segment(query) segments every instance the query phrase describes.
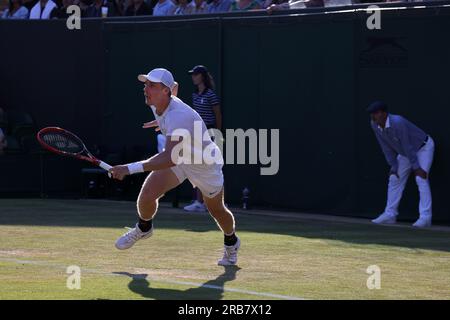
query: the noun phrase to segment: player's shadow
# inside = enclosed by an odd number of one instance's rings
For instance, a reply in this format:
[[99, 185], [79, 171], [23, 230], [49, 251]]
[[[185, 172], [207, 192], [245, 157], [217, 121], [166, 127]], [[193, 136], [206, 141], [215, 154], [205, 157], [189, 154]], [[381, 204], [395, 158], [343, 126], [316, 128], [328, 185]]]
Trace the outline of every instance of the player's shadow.
[[[148, 274], [134, 274], [127, 272], [115, 272], [113, 273], [128, 276], [132, 279], [128, 285], [129, 289], [145, 298], [161, 300], [184, 300], [188, 299], [195, 300], [219, 300], [223, 298], [224, 288], [225, 283], [232, 281], [236, 278], [236, 274], [241, 268], [234, 266], [224, 266], [224, 272], [215, 279], [208, 281], [197, 287], [191, 288], [184, 290], [151, 287], [151, 284], [148, 278]], [[175, 285], [185, 285], [182, 280], [178, 281], [174, 280], [168, 284]]]

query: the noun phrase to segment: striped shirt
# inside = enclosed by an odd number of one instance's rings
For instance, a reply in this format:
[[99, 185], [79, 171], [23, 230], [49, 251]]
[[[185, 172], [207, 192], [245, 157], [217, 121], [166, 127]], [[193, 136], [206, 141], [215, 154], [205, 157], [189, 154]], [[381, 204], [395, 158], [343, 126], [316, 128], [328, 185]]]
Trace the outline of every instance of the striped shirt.
[[217, 95], [211, 89], [207, 88], [202, 93], [194, 92], [192, 96], [193, 101], [192, 105], [194, 110], [197, 111], [207, 126], [211, 126], [216, 124], [216, 119], [215, 114], [213, 110], [213, 106], [219, 105], [220, 101]]

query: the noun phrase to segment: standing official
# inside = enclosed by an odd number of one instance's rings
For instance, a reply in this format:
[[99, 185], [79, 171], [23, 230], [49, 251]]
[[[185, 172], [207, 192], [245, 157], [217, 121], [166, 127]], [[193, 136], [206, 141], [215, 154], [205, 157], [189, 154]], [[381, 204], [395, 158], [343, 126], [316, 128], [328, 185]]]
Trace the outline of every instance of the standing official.
[[[192, 107], [201, 117], [205, 124], [208, 130], [213, 129], [222, 130], [222, 119], [220, 101], [218, 97], [214, 91], [215, 87], [214, 81], [212, 76], [206, 67], [202, 65], [196, 65], [193, 69], [188, 71], [192, 78], [193, 83], [196, 89], [192, 96]], [[204, 203], [202, 193], [197, 187], [194, 191], [194, 198], [192, 203], [184, 207], [184, 210], [190, 212], [205, 212], [207, 209]]]
[[396, 218], [398, 214], [398, 208], [402, 195], [404, 189], [411, 171], [414, 173], [420, 196], [419, 210], [420, 216], [418, 220], [412, 225], [415, 227], [427, 227], [431, 226], [432, 214], [432, 199], [429, 178], [429, 174], [433, 159], [434, 151], [434, 140], [422, 130], [406, 119], [399, 115], [390, 114], [385, 103], [378, 101], [371, 104], [367, 110], [371, 118], [371, 126], [387, 160], [388, 164], [391, 166], [389, 178], [387, 201], [386, 207], [383, 213], [377, 218], [371, 221], [378, 224], [392, 224], [396, 222]]

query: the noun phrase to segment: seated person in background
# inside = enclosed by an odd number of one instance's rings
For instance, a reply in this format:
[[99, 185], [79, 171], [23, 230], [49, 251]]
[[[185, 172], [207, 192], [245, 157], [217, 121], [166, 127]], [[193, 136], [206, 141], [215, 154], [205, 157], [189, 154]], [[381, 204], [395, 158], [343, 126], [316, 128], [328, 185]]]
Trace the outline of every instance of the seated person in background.
[[207, 13], [207, 2], [204, 0], [193, 0], [194, 4], [194, 9], [192, 13], [194, 14], [198, 14]]
[[287, 1], [289, 0], [266, 0], [262, 1], [262, 7], [264, 8], [268, 8], [272, 5], [278, 5], [289, 2]]
[[195, 5], [193, 0], [192, 1], [188, 0], [177, 0], [178, 5], [177, 6], [174, 12], [174, 15], [183, 15], [192, 14], [195, 8]]
[[21, 0], [9, 0], [9, 5], [7, 9], [3, 12], [2, 17], [4, 19], [28, 19], [29, 11], [24, 5], [23, 7], [23, 1]]
[[233, 0], [230, 7], [230, 11], [234, 12], [239, 11], [248, 11], [261, 9], [261, 7], [260, 3], [256, 0]]
[[150, 7], [143, 1], [145, 0], [133, 0], [132, 2], [127, 8], [125, 12], [125, 16], [137, 16], [152, 15], [152, 11]]
[[273, 3], [266, 7], [267, 12], [270, 14], [274, 11], [283, 10], [295, 9], [314, 7], [324, 7], [324, 3], [323, 0], [310, 0], [306, 2], [302, 0], [298, 1], [299, 0], [290, 0], [287, 2], [283, 1], [277, 4], [275, 0]]
[[4, 150], [7, 146], [6, 136], [4, 134], [1, 128], [0, 129], [0, 155], [3, 155], [4, 154]]
[[153, 9], [153, 15], [156, 16], [168, 16], [173, 15], [175, 10], [176, 10], [176, 5], [170, 0], [159, 0]]
[[82, 14], [81, 12], [82, 17], [85, 11], [86, 13], [87, 7], [88, 9], [90, 5], [94, 3], [94, 1], [92, 0], [80, 0], [80, 3], [79, 1], [78, 6], [80, 7]]
[[212, 0], [208, 6], [207, 8], [207, 12], [210, 13], [217, 13], [226, 12], [230, 11], [231, 1], [232, 0]]
[[39, 0], [23, 0], [23, 5], [28, 9], [29, 13], [34, 6]]
[[[353, 3], [353, 4], [357, 4], [359, 3], [363, 4], [367, 3], [371, 3], [388, 2], [398, 2], [402, 1], [407, 2], [403, 0], [392, 0], [394, 1], [388, 0], [354, 0]], [[418, 0], [413, 0], [416, 1]]]
[[115, 16], [121, 16], [125, 15], [126, 8], [128, 7], [127, 3], [133, 4], [132, 3], [132, 1], [120, 0], [108, 0], [106, 4], [107, 8], [108, 6], [108, 11], [107, 15], [108, 17]]
[[97, 17], [102, 17], [102, 14], [103, 0], [95, 0], [94, 3], [85, 9], [84, 17], [88, 18], [89, 16], [90, 18]]
[[51, 13], [50, 16], [51, 19], [66, 19], [73, 14], [67, 14], [67, 8], [72, 5], [78, 5], [79, 1], [77, 0], [62, 0], [62, 4], [61, 7], [54, 8]]
[[29, 19], [48, 19], [50, 18], [50, 14], [53, 9], [57, 7], [55, 3], [51, 0], [40, 0], [40, 1], [36, 3], [34, 7], [31, 10]]
[[85, 17], [86, 11], [89, 7], [90, 6], [93, 4], [93, 0], [79, 0], [78, 6], [80, 7], [81, 11], [81, 16], [84, 17]]

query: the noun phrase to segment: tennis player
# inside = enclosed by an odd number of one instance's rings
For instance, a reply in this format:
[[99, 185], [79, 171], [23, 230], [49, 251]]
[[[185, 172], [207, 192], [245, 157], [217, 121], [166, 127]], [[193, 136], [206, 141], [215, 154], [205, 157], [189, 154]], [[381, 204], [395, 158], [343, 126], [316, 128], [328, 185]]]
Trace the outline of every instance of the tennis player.
[[[219, 148], [211, 139], [205, 124], [199, 114], [181, 100], [172, 94], [172, 90], [175, 86], [174, 78], [168, 70], [162, 68], [158, 68], [151, 71], [146, 75], [139, 75], [137, 79], [144, 83], [144, 89], [145, 103], [153, 110], [155, 121], [148, 123], [143, 127], [156, 127], [167, 137], [165, 150], [146, 160], [113, 167], [110, 172], [114, 179], [122, 180], [128, 175], [151, 171], [144, 183], [137, 200], [137, 208], [139, 220], [136, 226], [120, 237], [116, 242], [116, 247], [121, 250], [130, 248], [139, 240], [149, 238], [153, 233], [153, 220], [158, 208], [158, 200], [168, 191], [176, 187], [187, 178], [194, 187], [198, 187], [204, 195], [204, 201], [210, 213], [224, 234], [224, 256], [218, 261], [218, 265], [235, 265], [237, 261], [237, 253], [240, 246], [240, 240], [235, 233], [235, 221], [233, 215], [224, 205], [223, 192], [224, 180], [222, 170], [223, 158]], [[187, 154], [191, 154], [191, 158], [197, 156], [197, 161], [186, 161]], [[202, 157], [199, 164], [198, 157], [200, 153]], [[201, 133], [197, 134], [200, 127]]]

